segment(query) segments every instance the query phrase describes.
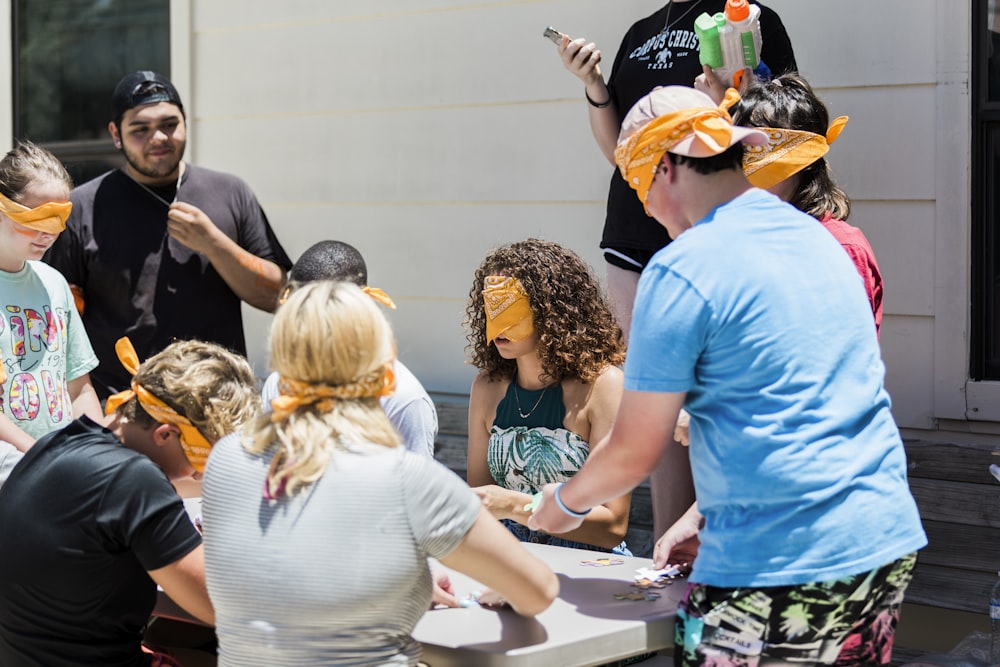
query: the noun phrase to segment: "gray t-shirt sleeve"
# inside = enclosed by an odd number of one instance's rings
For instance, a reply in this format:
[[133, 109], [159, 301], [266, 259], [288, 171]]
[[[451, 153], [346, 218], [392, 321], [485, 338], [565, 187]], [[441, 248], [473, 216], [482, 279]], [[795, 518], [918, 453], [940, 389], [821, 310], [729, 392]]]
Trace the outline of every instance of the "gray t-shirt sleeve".
[[448, 555], [464, 538], [478, 517], [482, 502], [461, 478], [441, 464], [424, 456], [407, 455], [403, 465], [403, 493], [411, 527], [416, 542], [428, 555], [439, 559]]

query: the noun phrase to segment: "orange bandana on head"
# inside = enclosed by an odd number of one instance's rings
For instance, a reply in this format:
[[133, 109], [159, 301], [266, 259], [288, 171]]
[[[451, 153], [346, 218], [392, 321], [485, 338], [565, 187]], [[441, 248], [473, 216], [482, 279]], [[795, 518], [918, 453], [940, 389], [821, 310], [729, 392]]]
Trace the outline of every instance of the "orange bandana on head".
[[378, 288], [367, 286], [361, 288], [363, 292], [376, 301], [389, 308], [390, 309], [395, 310], [396, 306], [392, 299], [382, 290]]
[[623, 177], [637, 193], [639, 199], [644, 205], [657, 168], [665, 153], [685, 139], [693, 136], [691, 149], [684, 152], [691, 157], [707, 157], [724, 153], [733, 143], [733, 121], [727, 110], [740, 99], [737, 90], [729, 88], [721, 104], [716, 107], [692, 107], [669, 113], [654, 118], [624, 141], [619, 143], [615, 151], [615, 159]]
[[[360, 289], [372, 299], [390, 309], [395, 310], [396, 306], [392, 299], [382, 290], [378, 288], [365, 286]], [[279, 305], [283, 304], [287, 301], [295, 287], [293, 284], [288, 284], [284, 289], [279, 297]]]
[[[189, 420], [133, 380], [130, 389], [122, 391], [108, 398], [105, 409], [106, 414], [111, 414], [121, 406], [133, 398], [137, 399], [140, 405], [155, 422], [176, 425], [181, 432], [180, 441], [185, 454], [193, 468], [200, 473], [204, 472], [206, 462], [211, 449], [211, 444]], [[116, 343], [115, 348], [120, 361], [125, 369], [134, 376], [141, 364], [130, 340], [126, 337], [122, 337]]]
[[283, 377], [279, 378], [279, 396], [271, 401], [272, 410], [271, 421], [276, 423], [284, 420], [302, 406], [313, 405], [318, 411], [326, 412], [332, 409], [335, 400], [354, 399], [365, 397], [384, 397], [392, 394], [395, 389], [395, 379], [392, 359], [379, 369], [349, 384], [339, 385], [314, 384]]
[[71, 202], [48, 202], [34, 208], [29, 208], [12, 200], [0, 193], [0, 211], [16, 223], [36, 231], [57, 235], [65, 230], [65, 223], [70, 213], [72, 206]]
[[528, 296], [518, 278], [504, 276], [485, 276], [483, 294], [486, 319], [486, 336], [488, 341], [492, 341], [502, 334], [512, 342], [520, 341], [530, 336], [534, 332], [533, 317]]
[[751, 184], [757, 187], [767, 189], [785, 180], [824, 156], [828, 151], [830, 146], [840, 135], [848, 120], [848, 116], [840, 116], [832, 122], [825, 136], [805, 131], [776, 128], [759, 128], [768, 134], [768, 144], [764, 146], [746, 146], [743, 161], [744, 173]]

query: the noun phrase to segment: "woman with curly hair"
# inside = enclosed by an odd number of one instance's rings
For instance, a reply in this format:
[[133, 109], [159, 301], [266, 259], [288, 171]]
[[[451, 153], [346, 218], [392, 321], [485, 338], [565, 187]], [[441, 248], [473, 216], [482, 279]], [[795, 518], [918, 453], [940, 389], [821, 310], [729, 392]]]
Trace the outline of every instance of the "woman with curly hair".
[[624, 346], [622, 334], [588, 266], [573, 252], [553, 242], [530, 239], [497, 248], [489, 253], [476, 272], [467, 307], [466, 328], [471, 363], [480, 371], [472, 386], [470, 398], [467, 480], [493, 515], [502, 521], [521, 540], [631, 555], [623, 541], [628, 525], [630, 495], [624, 495], [594, 509], [578, 529], [556, 537], [527, 529], [532, 495], [549, 482], [565, 481], [582, 466], [589, 453], [589, 442], [597, 442], [610, 431], [622, 393]]

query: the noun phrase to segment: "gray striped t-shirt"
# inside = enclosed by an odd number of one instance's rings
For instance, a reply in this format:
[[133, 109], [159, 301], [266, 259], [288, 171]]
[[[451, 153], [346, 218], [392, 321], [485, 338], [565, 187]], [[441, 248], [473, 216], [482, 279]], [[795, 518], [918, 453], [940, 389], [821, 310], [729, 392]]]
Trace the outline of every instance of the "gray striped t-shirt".
[[430, 458], [409, 453], [403, 447], [389, 448], [371, 444], [339, 447], [321, 479], [295, 495], [275, 501], [265, 501], [261, 490], [274, 449], [253, 457], [245, 451], [238, 433], [222, 439], [213, 448], [204, 479], [203, 513], [207, 584], [216, 614], [220, 666], [414, 665], [419, 655], [419, 646], [411, 637], [411, 630], [430, 604], [431, 582], [426, 557], [445, 557], [464, 537], [480, 512], [481, 501], [457, 475]]

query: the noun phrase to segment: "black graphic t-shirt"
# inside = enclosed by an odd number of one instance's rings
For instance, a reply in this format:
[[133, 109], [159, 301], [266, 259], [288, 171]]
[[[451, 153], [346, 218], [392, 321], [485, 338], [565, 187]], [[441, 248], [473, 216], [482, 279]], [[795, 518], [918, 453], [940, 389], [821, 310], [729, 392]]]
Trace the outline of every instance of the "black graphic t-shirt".
[[[699, 41], [694, 29], [695, 19], [702, 13], [714, 14], [723, 11], [726, 0], [694, 0], [675, 4], [669, 12], [669, 29], [665, 30], [668, 11], [666, 6], [632, 26], [623, 39], [609, 76], [608, 88], [619, 114], [619, 124], [638, 100], [659, 85], [692, 85], [702, 69], [699, 59]], [[611, 179], [606, 218], [601, 247], [607, 248], [640, 250], [651, 254], [671, 241], [663, 226], [646, 215], [641, 202], [616, 169]], [[779, 16], [773, 10], [761, 5], [761, 59], [774, 76], [797, 69], [791, 43]]]

